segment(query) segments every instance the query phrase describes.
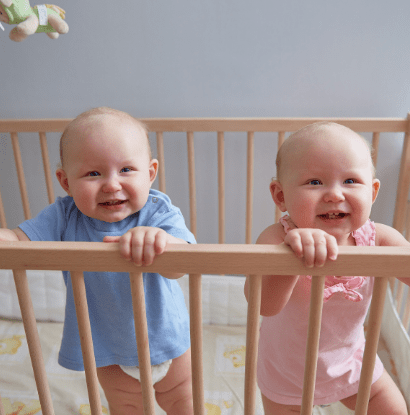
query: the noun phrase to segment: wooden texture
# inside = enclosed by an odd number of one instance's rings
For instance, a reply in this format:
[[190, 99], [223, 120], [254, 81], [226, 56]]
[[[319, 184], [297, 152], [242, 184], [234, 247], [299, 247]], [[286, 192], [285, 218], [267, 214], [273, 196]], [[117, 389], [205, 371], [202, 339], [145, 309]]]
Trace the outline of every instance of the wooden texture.
[[19, 269], [14, 269], [13, 274], [20, 308], [29, 351], [34, 373], [34, 376], [39, 396], [40, 403], [43, 415], [54, 415], [54, 411], [44, 363], [36, 321], [27, 278], [26, 271]]
[[139, 364], [141, 379], [142, 394], [144, 409], [144, 415], [155, 415], [155, 402], [150, 360], [150, 355], [148, 335], [148, 330], [146, 317], [145, 296], [144, 292], [143, 275], [141, 272], [132, 272], [130, 276], [131, 291], [133, 304], [134, 318], [136, 337]]
[[247, 415], [254, 415], [256, 410], [257, 378], [256, 380], [257, 370], [257, 363], [259, 336], [259, 326], [261, 299], [262, 275], [252, 275], [249, 280], [249, 289], [248, 310], [247, 319], [246, 342], [245, 370], [244, 413]]
[[[388, 276], [393, 268], [396, 277], [409, 277], [410, 261], [410, 247], [340, 247], [338, 261], [330, 261], [321, 268], [307, 269], [288, 247], [283, 245], [211, 244], [170, 244], [165, 252], [156, 258], [153, 264], [139, 268], [145, 272], [183, 272], [189, 274], [224, 274], [301, 275], [305, 275], [313, 272], [317, 275], [372, 275], [378, 277]], [[108, 271], [135, 272], [138, 268], [121, 257], [116, 243], [84, 242], [0, 242], [0, 269], [71, 269], [77, 271]]]
[[218, 239], [218, 243], [222, 244], [225, 243], [225, 231], [226, 233], [225, 224], [225, 168], [224, 157], [225, 153], [224, 138], [224, 132], [217, 132], [218, 150], [218, 201], [219, 209], [218, 207], [219, 217], [218, 226], [219, 232]]
[[247, 182], [246, 205], [246, 231], [245, 240], [246, 244], [252, 244], [252, 228], [253, 206], [253, 197], [254, 175], [254, 132], [248, 132], [247, 139]]
[[23, 165], [19, 143], [17, 133], [11, 133], [11, 137], [16, 168], [19, 184], [22, 203], [24, 214], [26, 220], [31, 218], [31, 216], [28, 198], [26, 183], [24, 173]]
[[43, 162], [44, 171], [47, 190], [48, 196], [48, 200], [50, 204], [54, 202], [55, 198], [54, 194], [50, 164], [48, 150], [46, 135], [44, 132], [40, 132], [39, 134], [41, 150]]
[[190, 230], [194, 235], [196, 239], [197, 236], [197, 219], [196, 196], [196, 191], [195, 168], [195, 164], [194, 141], [194, 136], [193, 132], [187, 132], [187, 142], [188, 164], [189, 186], [190, 215]]
[[202, 276], [199, 274], [191, 274], [189, 277], [189, 298], [191, 342], [192, 376], [192, 386], [194, 406], [194, 411], [195, 415], [205, 415], [205, 409], [203, 371], [203, 342], [202, 319]]
[[315, 386], [319, 345], [320, 334], [323, 303], [323, 294], [325, 282], [325, 276], [312, 276], [309, 316], [305, 364], [302, 400], [301, 411], [300, 415], [311, 415], [313, 407]]
[[6, 219], [4, 207], [1, 195], [1, 191], [0, 194], [0, 222], [1, 228], [7, 228], [7, 221]]
[[93, 344], [87, 302], [85, 285], [83, 273], [80, 271], [70, 271], [72, 285], [80, 339], [88, 393], [91, 412], [91, 415], [102, 415], [102, 408], [99, 390], [99, 383], [97, 375]]
[[388, 277], [375, 279], [373, 294], [370, 310], [368, 324], [368, 328], [366, 336], [366, 344], [364, 354], [357, 400], [355, 410], [355, 415], [366, 415], [369, 401], [373, 374], [382, 320], [385, 297], [388, 284]]
[[157, 132], [156, 136], [157, 140], [157, 155], [159, 163], [158, 171], [159, 183], [159, 190], [164, 193], [166, 193], [165, 166], [164, 145], [163, 136], [163, 132]]

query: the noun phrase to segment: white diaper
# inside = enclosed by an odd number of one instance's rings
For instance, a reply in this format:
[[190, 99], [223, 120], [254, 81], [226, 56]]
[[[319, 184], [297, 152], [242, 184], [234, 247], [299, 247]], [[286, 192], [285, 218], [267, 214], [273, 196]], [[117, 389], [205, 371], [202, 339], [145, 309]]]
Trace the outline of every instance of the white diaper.
[[[159, 364], [151, 366], [152, 380], [153, 384], [157, 383], [165, 377], [169, 369], [172, 362], [172, 359]], [[140, 371], [139, 367], [133, 366], [126, 366], [120, 365], [121, 369], [126, 373], [136, 379], [140, 381]]]

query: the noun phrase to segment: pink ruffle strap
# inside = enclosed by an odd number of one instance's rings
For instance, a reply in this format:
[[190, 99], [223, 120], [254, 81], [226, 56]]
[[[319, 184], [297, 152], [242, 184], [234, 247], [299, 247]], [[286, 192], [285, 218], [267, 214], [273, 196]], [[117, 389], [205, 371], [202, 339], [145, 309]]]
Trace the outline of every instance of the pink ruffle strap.
[[[364, 283], [366, 277], [360, 276], [349, 277], [341, 276], [326, 276], [324, 294], [324, 302], [326, 302], [335, 294], [339, 292], [344, 293], [344, 297], [348, 300], [356, 302], [363, 300], [363, 296], [357, 291]], [[376, 234], [374, 222], [368, 220], [362, 227], [352, 232], [352, 236], [355, 238], [356, 246], [375, 246], [375, 238]], [[297, 227], [293, 223], [288, 215], [286, 215], [280, 218], [280, 222], [284, 229], [285, 233], [288, 233], [290, 229]], [[305, 276], [309, 279], [313, 278], [310, 276]]]

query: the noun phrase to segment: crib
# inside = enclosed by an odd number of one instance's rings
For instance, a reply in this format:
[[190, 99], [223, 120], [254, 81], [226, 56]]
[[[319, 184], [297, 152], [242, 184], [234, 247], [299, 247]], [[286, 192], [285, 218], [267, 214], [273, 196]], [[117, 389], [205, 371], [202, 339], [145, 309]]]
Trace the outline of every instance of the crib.
[[[406, 118], [385, 119], [379, 118], [360, 119], [356, 118], [326, 119], [321, 118], [211, 119], [141, 119], [150, 129], [150, 140], [154, 143], [160, 166], [157, 187], [169, 195], [176, 205], [172, 192], [167, 191], [165, 170], [168, 172], [166, 142], [181, 133], [186, 141], [187, 185], [184, 191], [189, 201], [188, 213], [190, 230], [197, 236], [198, 246], [172, 246], [149, 267], [144, 268], [144, 272], [161, 272], [165, 270], [187, 273], [181, 281], [190, 311], [194, 410], [196, 415], [233, 414], [228, 400], [223, 408], [204, 398], [204, 345], [209, 335], [206, 329], [221, 317], [209, 317], [208, 308], [217, 305], [209, 299], [226, 281], [236, 314], [227, 323], [240, 328], [241, 334], [246, 335], [246, 344], [231, 352], [241, 356], [246, 361], [237, 365], [242, 372], [244, 407], [238, 413], [250, 414], [263, 413], [259, 405], [256, 381], [256, 364], [258, 343], [261, 276], [265, 274], [306, 274], [306, 269], [285, 246], [252, 245], [255, 181], [255, 143], [260, 133], [269, 135], [269, 141], [279, 148], [287, 134], [313, 122], [326, 120], [340, 123], [360, 133], [369, 134], [374, 148], [373, 160], [377, 167], [379, 142], [391, 133], [404, 135], [399, 177], [395, 201], [393, 226], [406, 235], [410, 234], [410, 217], [407, 213], [407, 203], [410, 180], [410, 115]], [[25, 337], [33, 369], [39, 404], [20, 404], [21, 399], [12, 392], [12, 377], [13, 360], [11, 354], [3, 353], [5, 338], [0, 338], [0, 396], [0, 415], [23, 414], [54, 414], [53, 403], [41, 341], [42, 335], [54, 330], [55, 323], [50, 321], [55, 310], [40, 310], [43, 299], [37, 297], [30, 279], [38, 279], [53, 286], [62, 279], [56, 271], [68, 269], [71, 273], [82, 346], [89, 407], [66, 408], [68, 413], [95, 414], [109, 413], [102, 404], [96, 371], [83, 276], [83, 271], [118, 271], [129, 272], [140, 361], [145, 415], [158, 413], [153, 394], [141, 270], [121, 259], [115, 244], [66, 242], [23, 242], [17, 243], [1, 242], [0, 247], [0, 267], [3, 272], [0, 277], [0, 335], [6, 336], [10, 327], [24, 324], [24, 333], [11, 336], [17, 344]], [[312, 279], [312, 287], [302, 408], [300, 414], [311, 415], [312, 411], [325, 275], [375, 275], [375, 286], [367, 326], [367, 340], [355, 414], [366, 414], [372, 372], [381, 332], [392, 359], [397, 359], [394, 369], [395, 378], [410, 406], [410, 383], [408, 373], [410, 361], [410, 341], [408, 336], [410, 321], [410, 300], [407, 287], [390, 277], [407, 277], [410, 266], [410, 250], [406, 248], [376, 247], [342, 247], [339, 259], [317, 271]], [[42, 159], [35, 162], [44, 168], [45, 187], [43, 207], [55, 199], [49, 150], [56, 142], [70, 119], [16, 120], [0, 120], [1, 143], [11, 142], [20, 195], [6, 193], [0, 182], [0, 222], [3, 227], [8, 227], [6, 201], [10, 197], [19, 199], [25, 218], [31, 217], [29, 194], [20, 143], [39, 138]], [[195, 138], [204, 131], [217, 148], [216, 155], [218, 194], [216, 199], [218, 236], [216, 243], [202, 243], [198, 230], [200, 220], [197, 192]], [[245, 240], [237, 243], [227, 243], [226, 225], [225, 142], [228, 134], [236, 134], [240, 140], [246, 140], [246, 180], [237, 186], [246, 189], [244, 216]], [[243, 296], [243, 275], [250, 275], [250, 299], [248, 305]], [[22, 320], [16, 313], [16, 302], [10, 305], [11, 285], [15, 286]], [[336, 408], [328, 410], [315, 408], [314, 413], [350, 414]], [[269, 221], [278, 220], [281, 213], [277, 210]], [[4, 310], [6, 301], [15, 311]], [[230, 361], [238, 363], [237, 356]]]

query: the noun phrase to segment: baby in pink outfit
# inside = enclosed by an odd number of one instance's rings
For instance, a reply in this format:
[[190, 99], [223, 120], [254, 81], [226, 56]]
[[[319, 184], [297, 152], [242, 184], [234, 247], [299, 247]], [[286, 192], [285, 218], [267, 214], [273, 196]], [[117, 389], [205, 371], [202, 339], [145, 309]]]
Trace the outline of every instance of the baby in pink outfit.
[[[271, 182], [270, 189], [274, 201], [281, 211], [289, 214], [262, 232], [256, 243], [263, 244], [277, 244], [286, 243], [308, 268], [323, 266], [327, 260], [337, 260], [338, 246], [347, 245], [406, 246], [410, 245], [400, 233], [388, 226], [372, 222], [369, 218], [372, 205], [378, 194], [380, 183], [374, 176], [374, 169], [368, 144], [361, 136], [344, 126], [328, 122], [309, 125], [293, 134], [285, 141], [277, 155], [277, 179]], [[266, 415], [282, 415], [300, 413], [302, 397], [304, 365], [310, 294], [311, 277], [306, 275], [288, 276], [275, 276], [263, 275], [261, 314], [264, 318], [261, 326], [258, 362], [258, 382]], [[325, 405], [339, 400], [350, 409], [355, 408], [365, 341], [363, 325], [371, 299], [374, 278], [365, 276], [326, 276], [314, 405]], [[367, 414], [385, 414], [408, 415], [403, 397], [377, 357]], [[403, 282], [410, 286], [410, 279], [402, 278]], [[248, 296], [248, 280], [245, 285], [245, 295]]]

